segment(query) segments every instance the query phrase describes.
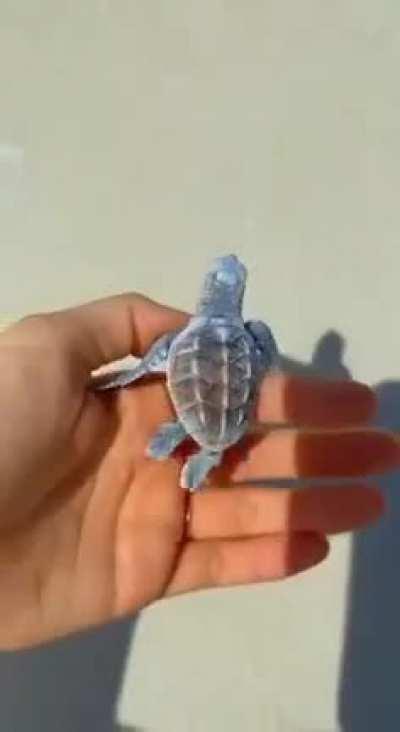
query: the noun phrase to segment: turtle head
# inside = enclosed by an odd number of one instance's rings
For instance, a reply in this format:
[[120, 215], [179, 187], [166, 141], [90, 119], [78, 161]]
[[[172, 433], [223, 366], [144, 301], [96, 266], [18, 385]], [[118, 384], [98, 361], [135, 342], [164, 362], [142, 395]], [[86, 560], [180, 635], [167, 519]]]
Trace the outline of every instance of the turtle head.
[[247, 271], [245, 267], [234, 254], [215, 259], [205, 278], [197, 310], [198, 314], [214, 316], [226, 316], [230, 314], [241, 315], [242, 304], [247, 277]]

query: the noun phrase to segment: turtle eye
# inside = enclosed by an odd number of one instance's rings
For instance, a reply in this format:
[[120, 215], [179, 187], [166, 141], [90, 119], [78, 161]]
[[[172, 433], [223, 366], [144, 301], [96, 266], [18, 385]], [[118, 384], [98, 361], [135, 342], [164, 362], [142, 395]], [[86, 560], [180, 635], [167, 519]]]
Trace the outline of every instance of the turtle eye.
[[217, 272], [216, 277], [217, 281], [222, 284], [229, 285], [235, 285], [237, 282], [237, 277], [235, 273], [225, 270], [221, 270]]

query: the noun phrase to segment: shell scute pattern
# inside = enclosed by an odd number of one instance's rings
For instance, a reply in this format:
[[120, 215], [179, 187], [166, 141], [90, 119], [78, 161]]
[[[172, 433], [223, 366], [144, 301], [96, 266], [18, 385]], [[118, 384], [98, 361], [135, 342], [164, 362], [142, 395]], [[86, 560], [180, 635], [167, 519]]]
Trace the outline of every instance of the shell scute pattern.
[[249, 405], [249, 396], [251, 391], [252, 369], [249, 344], [245, 332], [241, 329], [232, 326], [219, 329], [204, 328], [194, 331], [178, 344], [171, 354], [168, 373], [168, 380], [171, 396], [180, 419], [200, 445], [219, 447], [235, 442], [240, 434]]

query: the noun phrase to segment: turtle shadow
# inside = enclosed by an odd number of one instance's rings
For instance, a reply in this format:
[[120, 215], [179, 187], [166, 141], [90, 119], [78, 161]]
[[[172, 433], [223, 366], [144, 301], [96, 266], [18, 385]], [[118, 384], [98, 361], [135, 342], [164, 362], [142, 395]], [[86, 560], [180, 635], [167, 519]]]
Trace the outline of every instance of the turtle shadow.
[[[318, 340], [313, 351], [309, 362], [302, 362], [287, 355], [279, 355], [279, 370], [285, 374], [305, 378], [318, 378], [326, 380], [351, 380], [351, 374], [344, 362], [344, 357], [346, 345], [345, 339], [335, 330], [329, 329]], [[268, 432], [268, 428], [258, 433], [248, 434], [236, 445], [226, 451], [223, 463], [220, 467], [213, 470], [211, 484], [216, 484], [220, 488], [229, 485], [233, 478], [237, 469], [247, 460], [252, 449], [256, 447], [265, 437]], [[301, 479], [281, 478], [266, 478], [247, 481], [234, 481], [239, 485], [249, 483], [254, 486], [280, 488], [301, 486], [307, 481], [310, 485], [310, 478]], [[309, 442], [305, 439], [299, 441], [297, 452], [297, 459], [302, 475], [313, 474], [315, 465], [315, 450], [309, 451]], [[285, 410], [289, 420], [297, 421], [299, 409], [298, 402], [298, 387], [289, 380], [284, 394]], [[186, 458], [196, 450], [191, 443], [185, 452], [180, 451], [180, 457]], [[294, 493], [292, 504], [292, 511], [296, 510], [297, 499]], [[281, 425], [272, 425], [270, 432], [279, 429]], [[320, 478], [316, 482], [321, 483]]]
[[[318, 340], [308, 363], [304, 363], [288, 356], [279, 355], [279, 370], [285, 373], [305, 377], [318, 377], [335, 380], [347, 380], [351, 379], [350, 371], [343, 362], [345, 347], [345, 340], [335, 329], [329, 329]], [[255, 432], [247, 434], [236, 444], [225, 451], [223, 462], [218, 468], [214, 468], [210, 474], [210, 487], [216, 484], [220, 487], [229, 486], [237, 469], [246, 459], [254, 447], [264, 439], [266, 431], [259, 433]], [[198, 452], [198, 444], [189, 436], [173, 451], [173, 456], [182, 467], [187, 460]], [[296, 395], [292, 396], [292, 385], [288, 383], [284, 397], [286, 413], [296, 419]], [[307, 473], [307, 466], [310, 462], [306, 445], [300, 451], [299, 459], [302, 465], [303, 472]], [[160, 374], [150, 374], [141, 378], [142, 384], [160, 381]], [[270, 481], [263, 480], [264, 485]], [[277, 485], [277, 481], [273, 480], [274, 485]], [[283, 485], [288, 481], [284, 480]], [[251, 481], [256, 483], [261, 481]]]
[[329, 329], [319, 338], [315, 346], [309, 362], [303, 362], [282, 354], [279, 361], [281, 370], [286, 373], [304, 377], [321, 377], [325, 379], [346, 380], [351, 380], [351, 374], [344, 361], [346, 342], [342, 335], [333, 329]]

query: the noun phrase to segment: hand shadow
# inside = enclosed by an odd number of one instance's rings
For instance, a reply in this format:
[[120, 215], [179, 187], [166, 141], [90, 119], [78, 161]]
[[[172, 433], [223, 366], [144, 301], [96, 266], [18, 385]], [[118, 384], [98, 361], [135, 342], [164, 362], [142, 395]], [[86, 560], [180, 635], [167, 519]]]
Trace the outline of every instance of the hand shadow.
[[[339, 716], [343, 732], [391, 732], [400, 729], [400, 695], [399, 691], [400, 657], [400, 514], [399, 472], [390, 475], [380, 481], [387, 504], [386, 515], [375, 526], [354, 535], [348, 595], [347, 619], [339, 694]], [[379, 425], [396, 431], [400, 431], [400, 382], [389, 381], [378, 384], [376, 388], [379, 406], [377, 421]]]
[[[136, 622], [130, 618], [77, 634], [45, 646], [22, 651], [0, 653], [0, 730], [18, 732], [87, 732], [91, 730], [98, 732], [115, 732], [115, 709], [123, 676], [125, 661]], [[118, 421], [110, 411], [107, 435], [104, 436], [104, 445], [101, 441], [91, 463], [82, 467], [81, 479], [92, 470], [105, 444], [112, 439], [118, 427]], [[52, 499], [52, 507], [65, 499], [65, 492], [62, 488]]]
[[[339, 716], [342, 732], [391, 732], [400, 728], [400, 695], [399, 691], [400, 657], [400, 496], [399, 488], [400, 473], [396, 472], [379, 479], [387, 504], [386, 514], [375, 526], [353, 533], [347, 609], [347, 614], [339, 689]], [[310, 364], [302, 364], [289, 358], [282, 358], [282, 369], [303, 376], [316, 376], [351, 379], [350, 372], [342, 362], [345, 343], [342, 337], [334, 331], [329, 331], [321, 338], [314, 351]], [[390, 430], [400, 431], [400, 381], [388, 381], [377, 384], [378, 411], [375, 423]]]
[[[376, 526], [357, 532], [353, 536], [351, 569], [348, 596], [348, 609], [340, 684], [339, 715], [343, 732], [374, 732], [378, 730], [389, 731], [400, 728], [400, 697], [398, 687], [398, 669], [400, 662], [400, 635], [398, 628], [400, 613], [400, 589], [398, 561], [400, 554], [400, 495], [396, 493], [397, 474], [379, 480], [388, 502], [388, 513]], [[281, 370], [305, 377], [316, 377], [351, 380], [351, 373], [343, 362], [345, 342], [341, 335], [331, 329], [321, 337], [316, 346], [309, 363], [304, 363], [287, 356], [280, 357]], [[389, 429], [400, 430], [400, 382], [384, 382], [376, 387], [379, 405], [376, 423]], [[300, 491], [293, 494], [292, 512], [301, 510], [302, 495]], [[303, 472], [307, 470], [307, 455], [304, 448], [298, 456]], [[291, 481], [281, 480], [282, 488], [288, 484], [300, 486], [307, 481]], [[137, 728], [123, 726], [117, 729], [129, 732], [135, 732]], [[287, 398], [289, 408], [291, 399], [289, 392]]]
[[115, 731], [115, 708], [122, 681], [126, 657], [134, 626], [133, 620], [125, 620], [63, 640], [41, 648], [21, 652], [0, 654], [0, 683], [1, 687], [0, 730], [16, 732], [111, 732]]

